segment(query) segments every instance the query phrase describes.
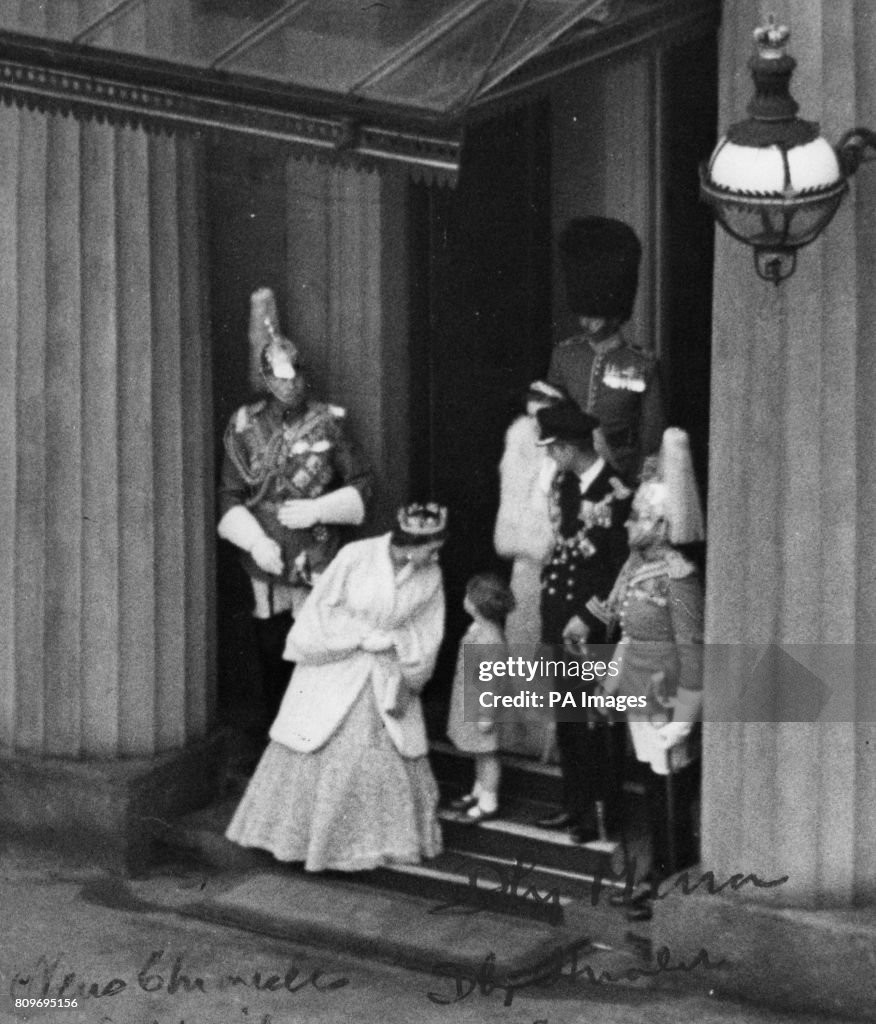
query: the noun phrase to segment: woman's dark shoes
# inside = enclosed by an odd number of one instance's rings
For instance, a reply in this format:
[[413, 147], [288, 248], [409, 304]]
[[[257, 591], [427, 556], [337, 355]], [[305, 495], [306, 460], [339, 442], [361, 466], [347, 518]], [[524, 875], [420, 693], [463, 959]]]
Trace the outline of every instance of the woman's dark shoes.
[[452, 811], [466, 811], [477, 804], [478, 800], [477, 796], [472, 794], [468, 794], [450, 802], [449, 806]]
[[566, 811], [562, 811], [539, 819], [535, 823], [537, 827], [545, 829], [560, 829], [565, 828], [573, 824], [572, 816]]

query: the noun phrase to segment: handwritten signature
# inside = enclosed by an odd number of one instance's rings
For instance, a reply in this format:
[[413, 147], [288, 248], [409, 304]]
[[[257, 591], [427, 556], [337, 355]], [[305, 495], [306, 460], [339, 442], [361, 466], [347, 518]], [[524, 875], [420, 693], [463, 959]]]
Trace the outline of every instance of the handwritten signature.
[[294, 994], [309, 986], [319, 992], [335, 991], [349, 984], [349, 979], [343, 976], [331, 978], [321, 967], [305, 973], [295, 966], [289, 966], [282, 975], [256, 970], [249, 973], [231, 972], [212, 980], [184, 973], [185, 953], [166, 960], [166, 950], [153, 950], [133, 981], [117, 977], [107, 980], [90, 980], [63, 968], [63, 959], [60, 955], [52, 959], [45, 955], [40, 956], [31, 968], [13, 972], [8, 991], [12, 997], [56, 997], [75, 996], [82, 999], [112, 997], [130, 988], [148, 993], [163, 992], [171, 996], [177, 993], [220, 991], [239, 987], [268, 992], [283, 991]]
[[547, 908], [546, 916], [551, 925], [562, 922], [561, 893], [557, 887], [542, 892], [531, 878], [537, 866], [517, 858], [512, 866], [471, 860], [461, 855], [453, 866], [467, 875], [467, 883], [465, 887], [456, 891], [450, 899], [431, 907], [428, 913], [435, 915], [452, 911], [464, 914], [475, 914], [489, 908], [491, 897], [505, 897], [511, 900], [532, 901]]
[[586, 953], [592, 953], [594, 948], [590, 940], [585, 938], [557, 949], [545, 960], [530, 970], [518, 972], [501, 979], [497, 977], [495, 953], [490, 952], [478, 969], [448, 961], [434, 966], [433, 975], [448, 979], [453, 985], [450, 993], [427, 991], [427, 998], [437, 1005], [448, 1005], [463, 1001], [476, 992], [485, 997], [497, 992], [504, 993], [503, 1006], [510, 1007], [517, 992], [532, 987], [547, 987], [563, 979], [573, 980], [583, 976], [590, 984], [599, 985], [628, 981], [674, 972], [690, 972], [698, 968], [709, 970], [722, 969], [726, 964], [725, 960], [713, 962], [707, 950], [701, 949], [691, 961], [672, 964], [672, 954], [668, 946], [660, 947], [656, 954], [654, 967], [636, 967], [614, 974], [604, 971], [597, 972], [588, 964], [580, 964], [579, 960]]
[[[429, 914], [448, 913], [477, 914], [490, 907], [492, 899], [505, 897], [510, 901], [531, 901], [547, 908], [545, 917], [552, 925], [562, 922], [561, 903], [563, 896], [558, 888], [540, 889], [533, 877], [538, 865], [516, 858], [512, 865], [479, 861], [460, 856], [454, 866], [468, 876], [466, 885], [457, 890], [451, 898], [430, 908]], [[689, 872], [682, 872], [661, 892], [661, 883], [650, 881], [650, 899], [663, 900], [674, 892], [686, 897], [698, 891], [715, 896], [727, 890], [734, 892], [748, 885], [758, 888], [774, 888], [787, 883], [789, 876], [785, 875], [775, 879], [763, 880], [755, 873], [736, 873], [720, 884], [712, 871], [705, 871], [693, 882]], [[639, 877], [636, 858], [631, 858], [620, 872], [600, 871], [595, 874], [590, 889], [590, 904], [595, 907], [599, 904], [606, 881], [614, 887], [621, 887], [628, 901], [646, 882], [646, 876]]]
[[[682, 871], [665, 890], [661, 891], [661, 882], [652, 880], [649, 884], [650, 898], [656, 900], [663, 900], [676, 891], [684, 896], [688, 896], [699, 890], [708, 895], [717, 895], [728, 889], [735, 892], [749, 884], [757, 888], [775, 888], [786, 883], [790, 876], [786, 875], [770, 880], [764, 880], [754, 873], [736, 873], [722, 883], [718, 883], [712, 871], [703, 872], [697, 880], [691, 884], [690, 872]], [[592, 883], [590, 900], [592, 906], [598, 905], [605, 880], [623, 884], [624, 892], [628, 899], [646, 879], [637, 879], [637, 858], [632, 858], [619, 873], [615, 873], [610, 870], [597, 872]]]

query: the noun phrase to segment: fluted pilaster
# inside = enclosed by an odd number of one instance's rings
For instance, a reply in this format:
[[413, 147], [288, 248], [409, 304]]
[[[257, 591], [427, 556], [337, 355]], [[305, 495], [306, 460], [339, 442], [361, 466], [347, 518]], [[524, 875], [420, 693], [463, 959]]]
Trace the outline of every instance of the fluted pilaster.
[[[876, 617], [876, 542], [872, 514], [876, 483], [870, 470], [876, 438], [872, 397], [876, 383], [873, 343], [876, 174], [864, 167], [825, 237], [800, 253], [796, 275], [777, 289], [755, 277], [749, 251], [719, 232], [716, 251], [713, 348], [707, 640], [716, 644], [859, 644], [873, 642]], [[841, 905], [876, 894], [876, 750], [870, 661], [863, 649], [844, 690], [857, 703], [857, 722], [824, 721], [837, 716], [829, 705], [821, 722], [709, 723], [705, 733], [703, 811], [703, 863], [725, 877], [743, 868], [771, 878], [789, 874], [788, 884], [770, 893], [773, 899], [802, 906]], [[876, 45], [876, 23], [867, 7], [848, 0], [822, 5], [794, 1], [775, 4], [723, 5], [721, 126], [741, 118], [752, 89], [745, 63], [752, 50], [751, 31], [770, 9], [792, 29], [791, 50], [800, 63], [791, 86], [805, 118], [819, 121], [826, 138], [835, 142], [847, 127], [870, 120], [876, 108], [876, 79], [869, 56]], [[745, 692], [746, 675], [713, 671], [705, 682], [712, 699]]]
[[198, 158], [194, 143], [5, 108], [0, 113], [0, 214], [3, 220], [0, 329], [3, 474], [0, 514], [5, 525], [0, 542], [0, 670], [0, 741], [4, 750], [74, 758], [144, 755], [175, 749], [204, 734], [212, 715], [212, 604], [210, 410], [205, 321], [199, 265]]

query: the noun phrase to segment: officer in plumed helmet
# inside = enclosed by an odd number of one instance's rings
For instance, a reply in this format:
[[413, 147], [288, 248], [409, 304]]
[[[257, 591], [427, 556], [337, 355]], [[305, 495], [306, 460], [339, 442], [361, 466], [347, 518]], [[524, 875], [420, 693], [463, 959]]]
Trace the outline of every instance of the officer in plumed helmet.
[[257, 646], [268, 716], [273, 721], [293, 667], [281, 657], [296, 609], [300, 607], [317, 575], [325, 569], [343, 542], [352, 538], [352, 529], [363, 522], [370, 493], [370, 473], [347, 434], [344, 409], [315, 400], [309, 393], [295, 344], [280, 333], [275, 299], [272, 290], [263, 287], [252, 294], [249, 334], [250, 352], [250, 384], [260, 398], [239, 408], [231, 418], [224, 436], [224, 456], [219, 493], [219, 535], [237, 547], [252, 585]]
[[629, 484], [637, 481], [644, 457], [658, 449], [665, 424], [656, 361], [651, 353], [631, 347], [622, 337], [621, 326], [629, 320], [636, 297], [642, 249], [636, 233], [627, 224], [612, 218], [592, 216], [570, 220], [559, 237], [559, 249], [565, 280], [568, 305], [578, 320], [578, 333], [558, 343], [553, 349], [547, 380], [565, 388], [580, 407], [601, 421], [596, 444], [618, 474]]
[[[629, 912], [635, 920], [650, 917], [652, 897], [660, 883], [676, 871], [694, 864], [699, 857], [694, 829], [694, 808], [699, 785], [699, 735], [695, 725], [701, 720], [703, 704], [703, 662], [704, 594], [698, 570], [677, 548], [704, 541], [704, 526], [687, 433], [675, 427], [665, 430], [659, 456], [648, 460], [643, 481], [636, 492], [627, 525], [631, 553], [606, 600], [591, 603], [591, 611], [610, 628], [619, 626], [622, 638], [616, 649], [617, 674], [606, 680], [605, 690], [640, 700], [640, 706], [629, 705], [625, 712], [637, 761], [651, 765], [645, 785], [651, 830], [651, 864], [645, 889], [639, 891]], [[626, 892], [618, 902], [629, 899]]]

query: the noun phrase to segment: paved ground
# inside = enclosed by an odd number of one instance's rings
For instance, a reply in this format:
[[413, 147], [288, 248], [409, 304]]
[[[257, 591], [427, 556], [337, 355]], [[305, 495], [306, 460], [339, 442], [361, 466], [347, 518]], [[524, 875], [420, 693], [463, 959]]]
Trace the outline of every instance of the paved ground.
[[[780, 1015], [710, 998], [706, 974], [701, 992], [690, 994], [654, 991], [647, 980], [596, 985], [584, 975], [569, 978], [570, 957], [563, 966], [563, 976], [542, 987], [528, 987], [511, 994], [490, 988], [488, 969], [475, 980], [463, 971], [457, 980], [418, 972], [182, 917], [173, 908], [190, 901], [214, 882], [196, 870], [167, 867], [136, 883], [120, 884], [83, 866], [76, 867], [8, 844], [0, 856], [0, 1023], [28, 1020], [88, 1024], [334, 1024], [384, 1022], [391, 1024], [463, 1024], [494, 1021], [503, 1024], [713, 1024], [781, 1024], [792, 1021], [810, 1024], [823, 1018]], [[50, 998], [77, 998], [76, 1009], [15, 1009], [14, 998], [40, 998], [45, 994]], [[343, 905], [327, 907], [327, 913], [343, 914]]]

